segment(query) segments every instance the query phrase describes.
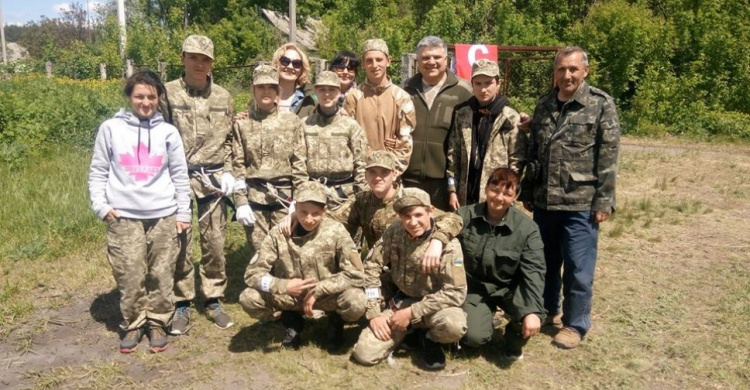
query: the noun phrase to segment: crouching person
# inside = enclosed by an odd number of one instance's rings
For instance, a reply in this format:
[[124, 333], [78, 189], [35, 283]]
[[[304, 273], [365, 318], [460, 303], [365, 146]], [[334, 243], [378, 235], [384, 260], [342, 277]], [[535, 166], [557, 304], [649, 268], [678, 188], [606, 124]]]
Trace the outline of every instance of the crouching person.
[[290, 238], [285, 237], [279, 229], [272, 229], [262, 243], [258, 252], [253, 258], [245, 273], [246, 288], [240, 296], [240, 304], [251, 317], [261, 320], [271, 320], [275, 311], [281, 311], [281, 321], [287, 331], [282, 343], [282, 347], [298, 349], [301, 344], [301, 334], [304, 324], [304, 315], [314, 317], [314, 310], [325, 311], [329, 320], [325, 346], [329, 352], [336, 352], [342, 347], [344, 322], [355, 322], [365, 313], [364, 272], [359, 253], [345, 228], [339, 223], [329, 219], [323, 219], [327, 198], [325, 186], [318, 182], [306, 182], [298, 187], [295, 195], [297, 224]]
[[[437, 370], [445, 368], [445, 357], [441, 344], [457, 343], [466, 332], [466, 316], [461, 307], [466, 296], [467, 286], [460, 243], [455, 239], [451, 240], [442, 251], [440, 265], [436, 272], [426, 273], [422, 271], [422, 257], [430, 242], [434, 233], [433, 207], [428, 194], [422, 190], [412, 189], [411, 193], [397, 200], [392, 206], [401, 219], [389, 226], [374, 247], [366, 263], [366, 294], [368, 298], [366, 316], [370, 325], [362, 332], [353, 352], [354, 360], [365, 365], [374, 365], [388, 356], [403, 340], [410, 328], [414, 328], [419, 334], [426, 368]], [[387, 297], [386, 309], [381, 312], [381, 304], [384, 300], [381, 291], [396, 291], [392, 297]]]

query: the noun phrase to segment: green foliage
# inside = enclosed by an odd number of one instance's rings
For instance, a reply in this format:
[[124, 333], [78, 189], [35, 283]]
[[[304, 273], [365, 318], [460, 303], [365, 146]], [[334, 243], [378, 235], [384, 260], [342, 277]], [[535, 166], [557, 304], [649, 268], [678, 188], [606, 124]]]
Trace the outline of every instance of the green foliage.
[[99, 124], [114, 113], [124, 102], [120, 90], [122, 84], [118, 81], [99, 81], [95, 80], [79, 81], [60, 78], [46, 78], [39, 75], [17, 76], [0, 84], [0, 145], [4, 145], [0, 152], [0, 159], [16, 162], [25, 152], [38, 153], [42, 147], [49, 145], [70, 145], [76, 147], [90, 148]]

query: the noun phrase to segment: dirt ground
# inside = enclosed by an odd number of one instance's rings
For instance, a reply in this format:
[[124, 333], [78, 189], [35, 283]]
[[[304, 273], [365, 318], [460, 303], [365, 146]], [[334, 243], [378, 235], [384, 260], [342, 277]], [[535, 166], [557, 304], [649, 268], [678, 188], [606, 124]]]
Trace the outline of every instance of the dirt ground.
[[[46, 388], [51, 389], [130, 388], [254, 389], [339, 388], [403, 389], [568, 388], [750, 388], [750, 337], [747, 333], [750, 306], [750, 146], [704, 144], [682, 141], [648, 141], [625, 138], [622, 145], [617, 195], [618, 209], [613, 219], [601, 226], [593, 315], [594, 327], [581, 348], [565, 352], [552, 347], [550, 332], [534, 337], [526, 347], [524, 360], [510, 365], [497, 357], [503, 337], [499, 329], [494, 344], [480, 351], [450, 352], [447, 369], [437, 374], [420, 370], [418, 354], [400, 353], [389, 363], [366, 369], [349, 362], [347, 354], [329, 356], [318, 344], [325, 331], [325, 321], [309, 323], [303, 334], [306, 341], [300, 351], [279, 350], [283, 331], [279, 323], [259, 324], [245, 315], [236, 303], [247, 258], [240, 229], [232, 226], [228, 248], [230, 278], [226, 307], [237, 323], [230, 330], [220, 331], [199, 315], [189, 335], [171, 339], [169, 350], [157, 355], [146, 352], [146, 338], [134, 355], [118, 354], [119, 298], [102, 250], [99, 255], [101, 278], [83, 291], [70, 292], [65, 305], [36, 311], [22, 326], [0, 342], [0, 389]], [[352, 348], [360, 329], [353, 324], [346, 329], [347, 346]], [[49, 293], [40, 285], [40, 301]]]

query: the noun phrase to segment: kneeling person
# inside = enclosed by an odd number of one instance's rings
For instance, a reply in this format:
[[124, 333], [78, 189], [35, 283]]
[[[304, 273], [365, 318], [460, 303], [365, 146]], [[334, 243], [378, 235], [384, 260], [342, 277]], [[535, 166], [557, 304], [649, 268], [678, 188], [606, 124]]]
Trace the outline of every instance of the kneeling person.
[[509, 168], [498, 168], [490, 174], [484, 189], [486, 201], [462, 207], [457, 211], [463, 220], [463, 229], [457, 238], [461, 244], [465, 262], [468, 292], [463, 308], [467, 314], [468, 330], [463, 340], [464, 345], [477, 347], [490, 342], [493, 334], [493, 317], [499, 305], [510, 317], [510, 321], [505, 328], [505, 357], [513, 361], [523, 358], [522, 349], [529, 339], [539, 332], [544, 314], [542, 295], [546, 269], [542, 242], [538, 227], [533, 220], [513, 206], [518, 194], [520, 176]]
[[[422, 258], [432, 239], [435, 224], [432, 218], [434, 210], [427, 192], [413, 188], [411, 194], [398, 199], [393, 206], [400, 219], [389, 226], [374, 247], [366, 263], [366, 293], [368, 298], [366, 317], [369, 321], [369, 327], [362, 332], [353, 352], [353, 358], [363, 365], [374, 365], [382, 360], [402, 342], [410, 326], [419, 331], [422, 344], [425, 364], [428, 369], [442, 369], [445, 365], [445, 356], [440, 345], [457, 342], [466, 333], [466, 317], [461, 307], [466, 296], [466, 279], [460, 243], [454, 238], [443, 249], [439, 268], [433, 273], [422, 273]], [[381, 311], [382, 296], [381, 289], [397, 291], [387, 304], [387, 310]]]
[[300, 335], [304, 324], [303, 313], [312, 318], [314, 310], [326, 311], [329, 319], [325, 346], [331, 353], [342, 347], [344, 321], [351, 322], [357, 321], [365, 312], [364, 273], [359, 253], [345, 228], [340, 223], [324, 218], [326, 201], [326, 188], [319, 182], [306, 182], [299, 186], [296, 193], [296, 216], [299, 222], [289, 239], [277, 229], [271, 230], [247, 268], [245, 275], [246, 288], [240, 296], [240, 304], [249, 315], [260, 320], [270, 319], [277, 310], [282, 310], [281, 320], [286, 330], [286, 335], [282, 343], [283, 347], [299, 348], [301, 341]]

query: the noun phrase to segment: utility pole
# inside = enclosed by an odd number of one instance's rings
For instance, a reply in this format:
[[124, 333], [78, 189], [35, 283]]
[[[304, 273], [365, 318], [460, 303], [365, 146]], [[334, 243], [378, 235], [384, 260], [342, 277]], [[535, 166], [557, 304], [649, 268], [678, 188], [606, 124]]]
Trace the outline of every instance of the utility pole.
[[2, 4], [0, 1], [0, 37], [2, 48], [2, 54], [3, 64], [7, 66], [7, 61], [6, 46], [4, 30], [4, 21], [2, 11]]
[[124, 0], [117, 0], [118, 14], [118, 22], [120, 29], [120, 53], [121, 59], [125, 60], [126, 36], [126, 21]]
[[296, 43], [296, 0], [289, 0], [289, 32], [290, 30], [289, 37], [289, 42]]

